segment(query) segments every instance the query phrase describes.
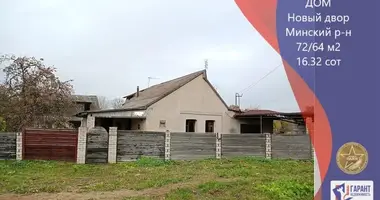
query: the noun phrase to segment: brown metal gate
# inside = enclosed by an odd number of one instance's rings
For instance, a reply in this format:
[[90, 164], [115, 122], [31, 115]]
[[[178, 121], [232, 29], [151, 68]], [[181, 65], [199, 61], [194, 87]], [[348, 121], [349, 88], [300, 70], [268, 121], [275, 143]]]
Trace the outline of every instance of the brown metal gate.
[[23, 159], [28, 160], [48, 160], [69, 161], [76, 162], [77, 147], [78, 131], [74, 129], [62, 130], [64, 129], [25, 129], [23, 136]]

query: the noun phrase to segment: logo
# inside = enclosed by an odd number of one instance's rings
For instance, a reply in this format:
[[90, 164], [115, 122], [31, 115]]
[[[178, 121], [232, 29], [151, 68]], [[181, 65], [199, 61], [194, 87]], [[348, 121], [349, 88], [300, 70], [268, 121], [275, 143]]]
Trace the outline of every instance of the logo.
[[368, 153], [366, 149], [361, 144], [354, 142], [349, 142], [340, 147], [338, 151], [337, 152], [336, 158], [337, 164], [340, 169], [347, 174], [352, 174], [352, 175], [361, 173], [367, 166], [368, 160]]
[[331, 200], [373, 200], [374, 198], [374, 194], [373, 181], [331, 181]]

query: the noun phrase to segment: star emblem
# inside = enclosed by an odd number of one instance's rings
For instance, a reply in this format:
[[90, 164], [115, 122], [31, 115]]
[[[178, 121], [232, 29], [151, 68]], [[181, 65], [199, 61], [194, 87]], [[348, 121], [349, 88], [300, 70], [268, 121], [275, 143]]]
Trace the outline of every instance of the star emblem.
[[336, 154], [336, 161], [338, 166], [344, 173], [353, 175], [354, 174], [358, 174], [362, 172], [367, 166], [368, 162], [368, 153], [364, 146], [356, 142], [348, 142], [341, 146], [338, 150]]
[[363, 154], [357, 154], [355, 151], [355, 149], [353, 145], [352, 144], [348, 154], [341, 154], [342, 158], [343, 156], [346, 162], [345, 163], [345, 167], [343, 168], [347, 168], [346, 169], [356, 163], [361, 160], [361, 158], [365, 155]]

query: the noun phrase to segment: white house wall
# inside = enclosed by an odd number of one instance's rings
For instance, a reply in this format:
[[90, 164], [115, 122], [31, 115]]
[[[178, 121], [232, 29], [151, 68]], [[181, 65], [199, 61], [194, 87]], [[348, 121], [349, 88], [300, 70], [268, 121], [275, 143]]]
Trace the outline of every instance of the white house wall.
[[[196, 132], [205, 132], [205, 120], [215, 120], [215, 132], [226, 133], [239, 133], [240, 126], [238, 121], [233, 118], [233, 112], [229, 111], [201, 75], [184, 86], [159, 101], [148, 108], [146, 114], [146, 122], [145, 126], [146, 130], [155, 130], [159, 131], [166, 130], [184, 132], [185, 130], [185, 123], [186, 119], [196, 119]], [[166, 120], [166, 127], [160, 127], [160, 120]]]

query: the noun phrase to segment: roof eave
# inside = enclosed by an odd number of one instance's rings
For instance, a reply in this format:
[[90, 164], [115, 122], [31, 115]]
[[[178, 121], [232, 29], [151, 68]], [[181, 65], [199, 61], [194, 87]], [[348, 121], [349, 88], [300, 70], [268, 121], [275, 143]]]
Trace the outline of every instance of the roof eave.
[[99, 113], [115, 112], [132, 111], [137, 111], [146, 110], [146, 108], [144, 107], [140, 107], [138, 108], [127, 108], [115, 109], [99, 110], [89, 111], [81, 112], [75, 115], [75, 116], [80, 117], [84, 117], [88, 115], [88, 114]]

